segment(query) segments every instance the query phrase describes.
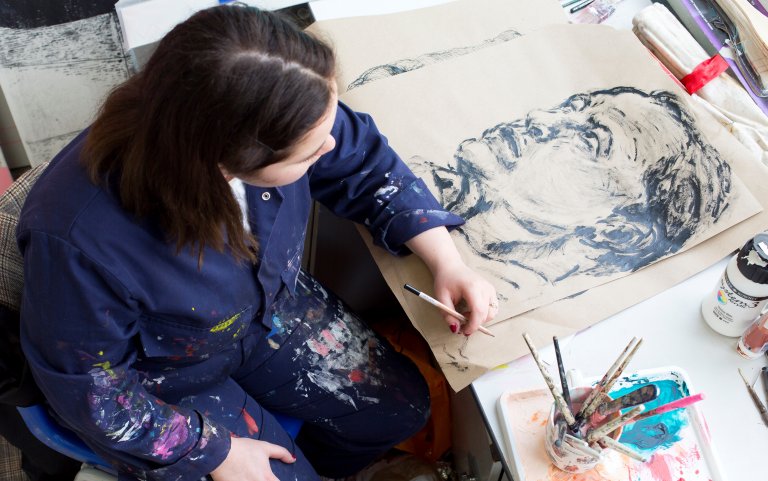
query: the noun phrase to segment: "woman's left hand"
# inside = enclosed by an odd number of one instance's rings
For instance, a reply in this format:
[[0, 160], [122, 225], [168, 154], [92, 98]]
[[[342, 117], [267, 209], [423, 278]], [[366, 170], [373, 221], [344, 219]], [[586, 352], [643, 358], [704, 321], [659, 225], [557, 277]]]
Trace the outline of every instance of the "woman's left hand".
[[475, 332], [479, 326], [492, 320], [498, 311], [498, 304], [496, 290], [488, 281], [461, 261], [453, 263], [441, 265], [433, 272], [434, 280], [434, 290], [436, 299], [450, 307], [454, 307], [462, 303], [467, 307], [460, 312], [468, 319], [468, 323], [461, 325], [460, 321], [446, 314], [445, 318], [451, 328], [452, 332], [460, 332], [468, 336]]
[[463, 301], [466, 308], [463, 313], [469, 322], [463, 326], [459, 320], [448, 314], [443, 315], [452, 332], [456, 333], [460, 332], [468, 336], [475, 332], [479, 326], [493, 319], [499, 309], [496, 291], [492, 284], [465, 264], [459, 254], [447, 229], [441, 227], [428, 230], [409, 240], [406, 245], [426, 263], [434, 277], [434, 298], [453, 309]]

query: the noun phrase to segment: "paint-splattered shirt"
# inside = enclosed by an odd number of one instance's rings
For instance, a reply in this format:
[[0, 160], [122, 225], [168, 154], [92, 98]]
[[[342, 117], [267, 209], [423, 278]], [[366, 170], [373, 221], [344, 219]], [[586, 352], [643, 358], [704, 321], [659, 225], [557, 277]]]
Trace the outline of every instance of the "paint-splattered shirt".
[[84, 133], [57, 156], [32, 189], [23, 210], [17, 234], [25, 262], [25, 285], [22, 304], [22, 343], [35, 377], [57, 415], [95, 450], [137, 478], [196, 481], [221, 463], [229, 450], [229, 432], [223, 411], [197, 412], [179, 406], [187, 396], [203, 396], [237, 414], [246, 396], [229, 376], [247, 353], [243, 343], [259, 322], [271, 327], [264, 313], [282, 287], [294, 291], [312, 199], [320, 201], [337, 214], [368, 226], [377, 244], [398, 255], [407, 252], [403, 243], [417, 234], [435, 226], [460, 224], [463, 220], [443, 210], [431, 194], [394, 153], [368, 116], [355, 113], [340, 103], [332, 134], [338, 143], [335, 149], [321, 158], [304, 177], [290, 185], [274, 188], [246, 187], [248, 221], [261, 246], [257, 265], [237, 263], [227, 254], [206, 249], [203, 266], [199, 271], [196, 257], [183, 250], [179, 256], [151, 220], [137, 220], [122, 209], [111, 191], [92, 185], [78, 160]]

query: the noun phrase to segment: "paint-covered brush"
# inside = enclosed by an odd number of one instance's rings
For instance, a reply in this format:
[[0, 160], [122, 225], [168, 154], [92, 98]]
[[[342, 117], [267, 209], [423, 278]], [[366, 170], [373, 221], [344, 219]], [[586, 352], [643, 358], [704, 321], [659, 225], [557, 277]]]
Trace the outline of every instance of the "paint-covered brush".
[[523, 333], [523, 337], [545, 381], [553, 396], [555, 403], [562, 414], [569, 427], [576, 425], [576, 420], [567, 404], [560, 393], [557, 390], [551, 375], [543, 364], [537, 351], [530, 337], [527, 333]]
[[614, 439], [609, 436], [603, 436], [599, 441], [603, 443], [606, 447], [614, 450], [638, 461], [643, 462], [647, 461], [647, 457], [646, 457], [634, 450]]
[[634, 422], [635, 418], [643, 412], [645, 406], [641, 405], [633, 408], [619, 417], [609, 420], [602, 424], [594, 428], [587, 431], [586, 438], [589, 443], [595, 442], [604, 436], [608, 436], [612, 432], [624, 425], [630, 422]]
[[632, 339], [612, 365], [593, 389], [583, 403], [577, 417], [580, 422], [583, 422], [586, 418], [585, 414], [587, 409], [595, 402], [599, 402], [601, 396], [604, 391], [604, 387], [608, 381], [613, 375], [637, 340], [634, 336]]
[[673, 410], [678, 409], [685, 408], [704, 399], [704, 393], [698, 393], [698, 394], [687, 396], [660, 406], [642, 414], [635, 419], [635, 422], [657, 415], [666, 413]]
[[558, 371], [561, 383], [562, 393], [564, 399], [568, 407], [572, 409], [572, 404], [570, 396], [570, 391], [569, 387], [567, 383], [566, 374], [558, 340], [557, 336], [553, 336], [553, 344], [556, 356], [558, 367]]
[[[604, 393], [608, 393], [621, 376], [629, 363], [632, 359], [642, 343], [644, 339], [640, 338], [631, 350], [627, 355], [619, 366], [605, 384], [603, 391]], [[595, 404], [592, 410], [596, 409], [597, 405]]]
[[[597, 406], [595, 414], [604, 417], [621, 410], [653, 401], [659, 396], [660, 390], [658, 386], [654, 384], [649, 384], [638, 388], [615, 399], [601, 402]], [[590, 420], [593, 421], [594, 415]]]
[[567, 432], [567, 424], [564, 418], [559, 418], [555, 423], [556, 432], [557, 434], [554, 443], [555, 446], [560, 447], [564, 438], [564, 437]]
[[749, 394], [758, 410], [763, 421], [768, 426], [768, 410], [750, 383], [747, 381], [740, 368], [738, 370], [740, 375], [744, 382]]
[[564, 437], [564, 441], [574, 448], [580, 451], [586, 455], [592, 456], [600, 459], [601, 454], [599, 451], [589, 446], [587, 442], [574, 436], [570, 434], [566, 433]]

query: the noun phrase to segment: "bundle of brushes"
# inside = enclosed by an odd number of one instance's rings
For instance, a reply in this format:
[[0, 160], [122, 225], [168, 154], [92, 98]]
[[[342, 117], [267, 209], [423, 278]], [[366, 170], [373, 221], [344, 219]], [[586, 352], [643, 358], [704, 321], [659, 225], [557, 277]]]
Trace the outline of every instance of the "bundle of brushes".
[[714, 0], [723, 13], [725, 22], [732, 25], [734, 32], [729, 35], [734, 43], [733, 47], [740, 49], [745, 56], [763, 91], [763, 97], [768, 89], [768, 32], [768, 19], [746, 0]]
[[651, 384], [639, 387], [613, 400], [608, 394], [620, 377], [642, 343], [642, 339], [633, 338], [597, 384], [592, 388], [581, 402], [574, 402], [571, 398], [557, 337], [553, 338], [562, 390], [558, 390], [552, 377], [543, 363], [529, 335], [524, 332], [523, 337], [553, 397], [559, 415], [554, 420], [557, 433], [555, 444], [567, 443], [571, 449], [581, 452], [586, 456], [599, 458], [603, 449], [612, 449], [638, 461], [645, 462], [647, 457], [616, 440], [617, 433], [624, 425], [677, 409], [686, 407], [702, 399], [702, 394], [688, 396], [647, 411], [644, 404], [654, 400], [660, 395], [658, 386]]

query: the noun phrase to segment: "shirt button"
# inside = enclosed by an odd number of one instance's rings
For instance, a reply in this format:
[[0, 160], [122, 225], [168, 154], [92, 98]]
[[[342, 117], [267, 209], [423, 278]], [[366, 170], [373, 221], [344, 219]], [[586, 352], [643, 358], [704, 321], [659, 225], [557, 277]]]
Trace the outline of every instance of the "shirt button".
[[271, 198], [271, 194], [268, 192], [263, 192], [261, 196], [262, 200], [267, 201]]

